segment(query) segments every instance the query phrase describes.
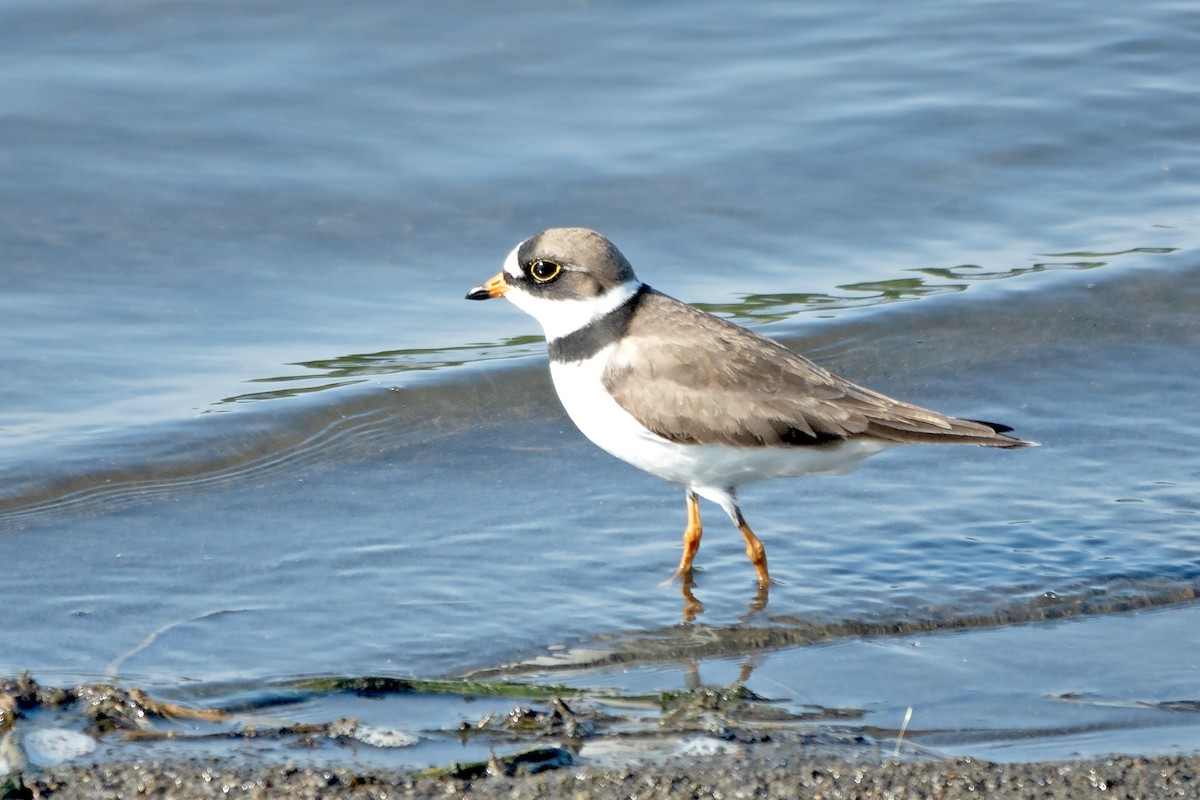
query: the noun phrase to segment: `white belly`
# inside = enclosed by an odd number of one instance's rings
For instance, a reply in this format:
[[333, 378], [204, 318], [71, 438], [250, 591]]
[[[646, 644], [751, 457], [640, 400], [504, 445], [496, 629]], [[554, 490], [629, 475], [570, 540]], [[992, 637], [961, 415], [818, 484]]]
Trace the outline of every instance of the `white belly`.
[[551, 363], [551, 374], [559, 397], [571, 419], [588, 439], [611, 454], [639, 468], [666, 480], [695, 488], [712, 488], [722, 490], [769, 478], [843, 472], [853, 468], [860, 460], [887, 447], [886, 443], [856, 440], [835, 446], [805, 447], [739, 447], [724, 445], [687, 445], [669, 441], [647, 430], [631, 415], [619, 406], [602, 384], [601, 377], [611, 346], [585, 361], [567, 364]]

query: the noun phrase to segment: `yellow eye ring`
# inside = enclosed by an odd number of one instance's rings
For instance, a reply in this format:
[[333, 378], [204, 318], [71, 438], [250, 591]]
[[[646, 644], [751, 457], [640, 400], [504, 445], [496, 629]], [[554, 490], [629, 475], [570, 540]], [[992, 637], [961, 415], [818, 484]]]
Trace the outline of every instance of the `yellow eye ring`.
[[538, 260], [531, 263], [528, 268], [528, 274], [538, 283], [546, 283], [553, 280], [559, 276], [563, 269], [562, 265], [552, 261], [546, 260]]

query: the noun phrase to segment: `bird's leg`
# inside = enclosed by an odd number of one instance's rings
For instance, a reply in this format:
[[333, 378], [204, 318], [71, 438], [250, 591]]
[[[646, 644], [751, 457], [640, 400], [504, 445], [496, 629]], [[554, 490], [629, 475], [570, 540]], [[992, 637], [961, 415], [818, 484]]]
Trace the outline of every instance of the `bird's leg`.
[[769, 586], [770, 581], [764, 547], [761, 541], [749, 527], [739, 509], [735, 509], [736, 513], [735, 521], [746, 541], [746, 551], [749, 558], [756, 570], [760, 587]]
[[702, 526], [700, 516], [698, 496], [694, 491], [688, 490], [687, 495], [687, 512], [688, 520], [683, 535], [683, 553], [675, 575], [685, 579], [690, 575], [694, 558], [699, 548], [702, 535]]

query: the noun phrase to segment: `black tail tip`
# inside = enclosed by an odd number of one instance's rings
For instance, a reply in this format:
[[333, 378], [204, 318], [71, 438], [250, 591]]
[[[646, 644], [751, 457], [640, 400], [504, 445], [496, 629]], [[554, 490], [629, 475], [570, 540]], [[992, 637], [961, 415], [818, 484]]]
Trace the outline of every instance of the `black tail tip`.
[[992, 429], [994, 432], [1004, 434], [1012, 432], [1014, 430], [1011, 426], [980, 420], [967, 420], [967, 421], [982, 425]]
[[1026, 440], [1013, 436], [1008, 436], [1014, 429], [1011, 427], [1003, 424], [980, 420], [968, 420], [992, 429], [997, 434], [1004, 435], [1004, 442], [998, 446], [1007, 447], [1037, 447], [1040, 443], [1030, 440]]

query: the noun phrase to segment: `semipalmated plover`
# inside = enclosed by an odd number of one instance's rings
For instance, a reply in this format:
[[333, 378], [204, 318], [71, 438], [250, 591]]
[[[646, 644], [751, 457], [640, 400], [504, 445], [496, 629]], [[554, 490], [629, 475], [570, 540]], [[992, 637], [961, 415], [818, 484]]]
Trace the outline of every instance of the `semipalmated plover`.
[[847, 471], [865, 457], [897, 444], [964, 444], [1011, 448], [1035, 444], [1005, 434], [1012, 429], [1000, 424], [955, 418], [884, 396], [835, 375], [776, 342], [654, 290], [639, 281], [628, 261], [608, 239], [586, 228], [554, 228], [525, 240], [509, 254], [501, 272], [465, 296], [476, 301], [503, 296], [541, 323], [548, 343], [551, 376], [563, 406], [578, 428], [596, 445], [633, 465], [686, 488], [687, 514], [683, 552], [676, 574], [687, 580], [702, 536], [698, 496], [719, 504], [742, 533], [761, 587], [770, 583], [764, 546], [743, 518], [736, 496], [738, 486], [763, 479]]

